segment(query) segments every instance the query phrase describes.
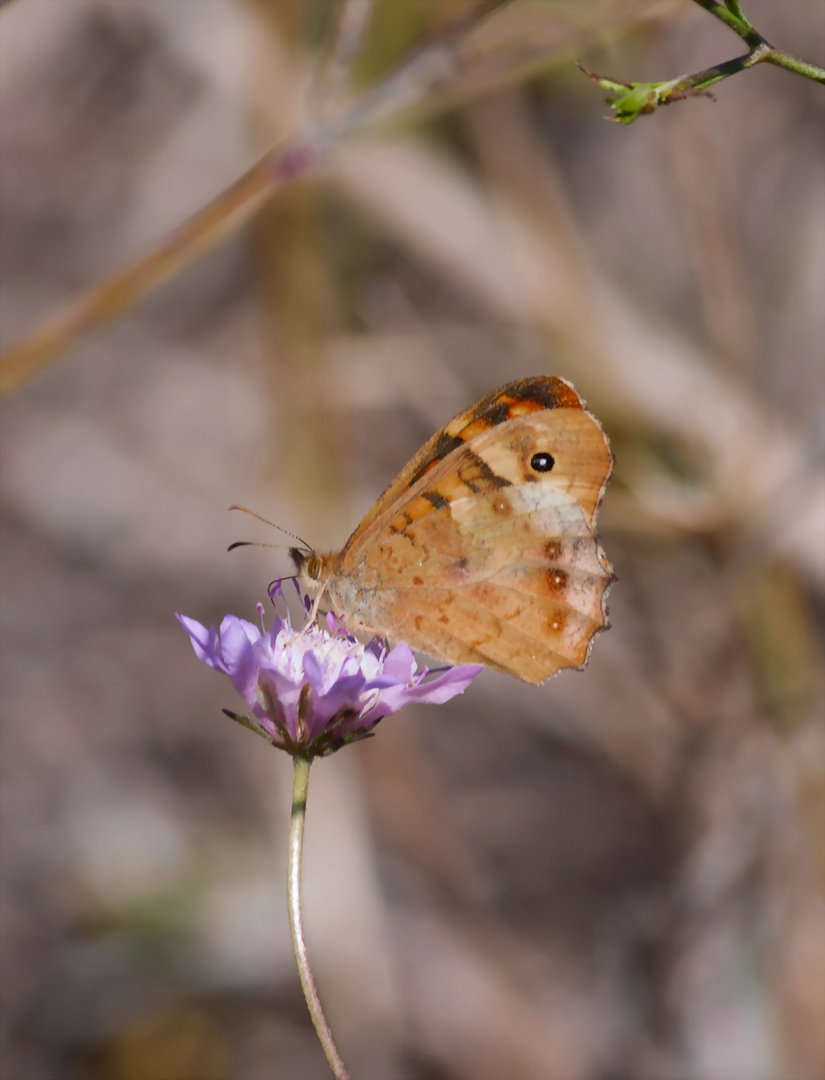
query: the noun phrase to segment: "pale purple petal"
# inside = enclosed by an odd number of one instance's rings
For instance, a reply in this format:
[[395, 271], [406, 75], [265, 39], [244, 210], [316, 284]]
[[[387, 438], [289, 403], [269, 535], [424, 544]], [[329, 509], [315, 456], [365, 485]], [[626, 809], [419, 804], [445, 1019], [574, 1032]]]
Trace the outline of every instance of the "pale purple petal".
[[415, 699], [418, 703], [441, 704], [464, 692], [474, 680], [483, 670], [483, 665], [472, 664], [458, 666], [448, 669], [441, 674], [414, 687]]
[[[277, 719], [285, 724], [291, 738], [297, 739], [297, 710], [302, 685], [296, 683], [280, 672], [270, 667], [261, 670], [259, 677], [259, 685], [268, 692], [272, 699], [279, 704], [280, 710]], [[251, 705], [256, 715], [259, 719], [266, 714], [268, 706], [263, 704], [260, 699], [256, 699]]]
[[385, 658], [383, 664], [383, 672], [395, 677], [400, 682], [409, 683], [412, 675], [416, 668], [415, 659], [412, 651], [406, 643], [400, 643], [393, 648]]
[[196, 656], [206, 665], [228, 674], [228, 669], [222, 657], [218, 633], [213, 625], [208, 629], [196, 620], [180, 614], [176, 614], [176, 618], [189, 635]]
[[316, 698], [320, 698], [325, 692], [325, 675], [327, 674], [318, 656], [312, 652], [306, 652], [303, 657], [303, 669], [309, 683]]
[[362, 706], [362, 694], [364, 686], [364, 677], [358, 673], [340, 679], [328, 693], [312, 700], [312, 714], [308, 721], [310, 741], [317, 738], [328, 724], [342, 712], [351, 711], [355, 717], [359, 716]]
[[464, 691], [483, 669], [483, 665], [466, 665], [449, 669], [435, 678], [420, 682], [413, 686], [395, 686], [381, 692], [375, 711], [385, 715], [394, 713], [408, 703], [429, 704], [442, 704]]
[[257, 625], [241, 618], [231, 615], [226, 615], [221, 623], [220, 630], [221, 639], [223, 642], [225, 634], [231, 630], [237, 629], [241, 630], [249, 642], [253, 644], [262, 638], [262, 634]]
[[260, 631], [252, 624], [228, 615], [221, 623], [220, 634], [221, 655], [225, 666], [224, 670], [229, 674], [235, 687], [241, 695], [247, 698], [256, 681], [258, 665], [255, 644], [261, 637]]

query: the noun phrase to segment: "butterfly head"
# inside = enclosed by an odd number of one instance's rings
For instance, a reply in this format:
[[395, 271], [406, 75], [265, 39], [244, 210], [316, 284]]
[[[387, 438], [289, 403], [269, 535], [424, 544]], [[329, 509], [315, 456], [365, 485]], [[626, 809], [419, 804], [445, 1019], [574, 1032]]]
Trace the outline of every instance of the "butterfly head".
[[324, 589], [329, 576], [329, 570], [324, 557], [311, 550], [304, 550], [294, 547], [288, 551], [296, 567], [298, 579], [306, 592], [311, 596], [315, 596]]

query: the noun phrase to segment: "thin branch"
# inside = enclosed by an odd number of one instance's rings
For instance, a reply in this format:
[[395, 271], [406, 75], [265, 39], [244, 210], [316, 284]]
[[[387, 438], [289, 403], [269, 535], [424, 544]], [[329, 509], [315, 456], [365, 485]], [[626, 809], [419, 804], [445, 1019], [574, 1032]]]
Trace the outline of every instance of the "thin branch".
[[742, 38], [749, 47], [753, 60], [749, 67], [758, 62], [764, 62], [776, 65], [818, 82], [825, 83], [825, 69], [798, 58], [771, 45], [752, 25], [742, 11], [739, 0], [727, 0], [726, 4], [721, 4], [713, 0], [693, 0], [699, 5], [724, 23]]
[[340, 12], [333, 43], [328, 59], [320, 61], [315, 81], [308, 94], [310, 102], [309, 111], [317, 120], [323, 121], [336, 105], [346, 98], [351, 88], [352, 69], [354, 61], [361, 51], [368, 32], [374, 6], [374, 0], [342, 0]]
[[161, 283], [177, 275], [183, 269], [247, 222], [277, 190], [316, 167], [322, 158], [319, 143], [306, 140], [294, 144], [281, 151], [271, 151], [232, 185], [167, 236], [158, 246], [91, 290], [0, 357], [0, 393], [8, 393], [34, 374], [85, 334], [112, 321]]
[[612, 94], [605, 100], [616, 115], [611, 119], [620, 123], [631, 123], [641, 115], [651, 114], [659, 106], [668, 105], [691, 96], [714, 97], [709, 92], [709, 87], [733, 75], [763, 62], [771, 63], [818, 82], [825, 84], [825, 70], [774, 47], [754, 28], [742, 11], [739, 0], [725, 0], [725, 4], [713, 0], [693, 0], [733, 30], [750, 47], [747, 54], [692, 74], [681, 75], [674, 79], [654, 83], [625, 82], [596, 75], [579, 64], [580, 69], [599, 86]]
[[779, 49], [771, 49], [769, 53], [763, 56], [761, 60], [808, 78], [821, 84], [825, 84], [825, 69], [809, 63]]
[[715, 0], [695, 0], [693, 1], [724, 23], [745, 41], [751, 51], [762, 45], [768, 45], [767, 41], [757, 32], [742, 12], [737, 0], [731, 0], [726, 4], [720, 3]]

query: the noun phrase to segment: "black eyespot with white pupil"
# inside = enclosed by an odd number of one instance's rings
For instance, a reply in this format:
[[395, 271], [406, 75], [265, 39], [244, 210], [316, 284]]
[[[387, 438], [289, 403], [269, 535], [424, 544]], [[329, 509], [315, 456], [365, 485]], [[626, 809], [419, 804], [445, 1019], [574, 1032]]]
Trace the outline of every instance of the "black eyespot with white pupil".
[[530, 461], [530, 467], [536, 472], [543, 473], [547, 473], [551, 471], [555, 464], [555, 459], [550, 453], [544, 452], [538, 452], [533, 455]]

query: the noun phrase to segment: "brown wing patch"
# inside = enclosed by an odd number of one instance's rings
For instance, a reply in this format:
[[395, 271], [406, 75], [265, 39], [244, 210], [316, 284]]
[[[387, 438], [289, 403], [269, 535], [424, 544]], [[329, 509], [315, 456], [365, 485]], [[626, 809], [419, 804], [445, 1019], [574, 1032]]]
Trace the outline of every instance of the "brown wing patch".
[[[462, 445], [465, 441], [462, 437], [448, 435], [445, 430], [437, 436], [422, 448], [407, 468], [416, 467], [411, 473], [407, 481], [409, 485], [413, 484], [453, 451]], [[395, 487], [401, 479], [401, 473], [392, 486]]]
[[[487, 432], [473, 442], [473, 450], [496, 476], [527, 488], [524, 497], [537, 504], [549, 497], [550, 493], [566, 496], [581, 505], [589, 518], [593, 519], [612, 469], [613, 457], [603, 431], [597, 421], [587, 412], [558, 410], [529, 415], [512, 420], [498, 431]], [[540, 456], [550, 456], [554, 462], [550, 471], [537, 472], [532, 461]]]
[[[517, 596], [509, 590], [487, 586], [470, 590], [402, 589], [395, 591], [387, 610], [407, 612], [405, 639], [411, 646], [453, 664], [480, 662], [534, 683], [542, 682], [561, 668], [582, 665], [586, 660], [590, 641], [597, 628], [560, 607], [537, 608], [533, 605], [520, 605]], [[434, 609], [444, 615], [446, 620], [431, 617]]]
[[410, 523], [405, 509], [387, 529], [366, 538], [370, 541], [343, 553], [335, 572], [350, 579], [358, 589], [375, 590], [400, 587], [410, 582], [413, 574], [423, 577], [427, 584], [457, 585], [490, 577], [506, 568], [526, 564], [555, 565], [568, 572], [574, 569], [589, 583], [609, 575], [609, 569], [591, 529], [590, 521], [580, 505], [564, 493], [550, 491], [533, 506], [524, 502], [523, 492], [540, 486], [515, 485], [475, 493], [464, 489], [462, 495], [438, 510], [426, 503], [427, 514]]
[[409, 501], [402, 502], [403, 509], [389, 523], [389, 529], [394, 532], [403, 532], [411, 525], [436, 511], [447, 509], [452, 503], [481, 491], [509, 486], [510, 481], [494, 474], [487, 464], [468, 447], [460, 443], [461, 449], [451, 458], [452, 466], [449, 470], [442, 469], [437, 475], [432, 470], [440, 463], [434, 462], [428, 471], [429, 479], [425, 489], [418, 494], [410, 493]]
[[575, 389], [564, 380], [557, 377], [539, 376], [514, 381], [482, 398], [475, 406], [446, 425], [443, 433], [467, 439], [473, 437], [480, 431], [521, 415], [547, 409], [585, 409], [584, 402]]

